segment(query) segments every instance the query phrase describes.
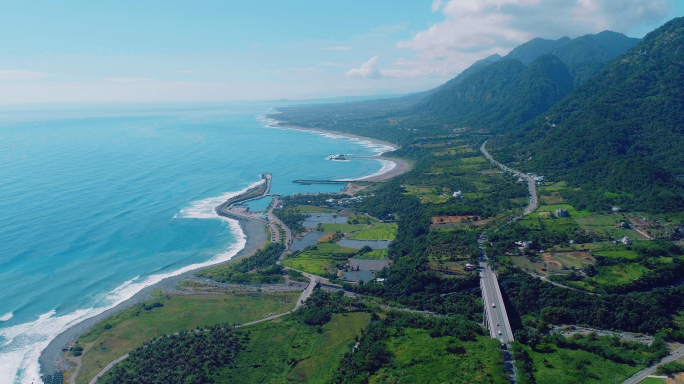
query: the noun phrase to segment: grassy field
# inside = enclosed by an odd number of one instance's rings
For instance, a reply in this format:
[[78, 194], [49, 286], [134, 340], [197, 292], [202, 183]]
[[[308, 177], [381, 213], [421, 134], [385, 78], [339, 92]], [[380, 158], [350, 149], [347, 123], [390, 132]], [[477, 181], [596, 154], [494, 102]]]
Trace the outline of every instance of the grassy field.
[[360, 231], [365, 229], [369, 226], [365, 224], [322, 224], [320, 225], [324, 232], [340, 232], [344, 234]]
[[334, 266], [338, 263], [346, 261], [350, 257], [357, 252], [357, 250], [338, 246], [337, 244], [325, 242], [317, 244], [315, 249], [309, 249], [302, 252], [291, 257], [288, 257], [282, 261], [282, 265], [313, 274], [320, 275], [327, 273], [336, 273]]
[[542, 353], [537, 352], [526, 346], [524, 347], [534, 362], [534, 376], [537, 384], [605, 383], [606, 384], [619, 383], [638, 372], [640, 368], [614, 362], [603, 358], [598, 355], [581, 350], [561, 349], [553, 345], [548, 345], [550, 351]]
[[461, 146], [446, 148], [443, 150], [433, 153], [433, 155], [437, 157], [446, 156], [452, 156], [472, 154], [477, 152], [477, 150], [467, 145], [461, 145]]
[[[405, 328], [402, 333], [390, 339], [387, 345], [394, 357], [390, 366], [382, 368], [367, 381], [371, 384], [384, 383], [506, 383], [501, 353], [498, 347], [499, 342], [485, 337], [478, 336], [476, 341], [464, 342], [450, 336], [438, 337], [431, 337], [429, 331], [409, 328]], [[447, 351], [452, 348], [452, 352]]]
[[344, 354], [350, 350], [354, 342], [354, 337], [360, 334], [370, 321], [370, 313], [348, 313], [346, 314], [335, 314], [329, 322], [321, 327], [305, 325], [296, 318], [289, 316], [244, 328], [250, 332], [250, 340], [246, 350], [240, 353], [236, 361], [235, 368], [229, 368], [221, 371], [217, 383], [245, 384], [258, 383], [282, 383], [286, 382], [303, 383], [329, 383]]
[[566, 204], [553, 204], [549, 205], [541, 205], [536, 211], [528, 216], [535, 217], [539, 217], [539, 215], [547, 212], [552, 214], [558, 209], [564, 209], [568, 211], [570, 218], [574, 218], [585, 217], [592, 215], [592, 213], [586, 210], [580, 211], [576, 210], [572, 205]]
[[386, 258], [388, 254], [388, 250], [386, 249], [381, 249], [377, 250], [374, 250], [370, 252], [365, 253], [354, 256], [355, 259], [368, 260], [382, 260]]
[[586, 279], [586, 281], [595, 283], [602, 286], [614, 286], [627, 283], [640, 277], [645, 273], [650, 271], [649, 269], [637, 263], [630, 263], [628, 264], [622, 264], [599, 268], [596, 276]]
[[440, 204], [446, 202], [450, 197], [447, 192], [437, 187], [421, 186], [417, 186], [405, 185], [405, 187], [407, 194], [415, 196], [424, 204], [429, 203]]
[[322, 208], [317, 206], [307, 205], [298, 205], [297, 208], [303, 213], [308, 213], [329, 212], [336, 212], [336, 210], [327, 208]]
[[359, 240], [394, 240], [397, 227], [397, 223], [375, 223], [369, 228], [353, 233], [350, 237], [350, 239]]
[[163, 307], [144, 310], [140, 305], [121, 312], [95, 325], [91, 330], [80, 337], [80, 345], [84, 346], [84, 353], [82, 357], [82, 367], [76, 380], [77, 383], [87, 383], [86, 377], [91, 379], [107, 364], [120, 356], [133, 350], [152, 338], [185, 330], [224, 323], [245, 323], [266, 317], [270, 314], [275, 314], [285, 312], [293, 308], [300, 292], [274, 293], [265, 293], [243, 292], [244, 293], [201, 295], [174, 295], [156, 300], [163, 303]]

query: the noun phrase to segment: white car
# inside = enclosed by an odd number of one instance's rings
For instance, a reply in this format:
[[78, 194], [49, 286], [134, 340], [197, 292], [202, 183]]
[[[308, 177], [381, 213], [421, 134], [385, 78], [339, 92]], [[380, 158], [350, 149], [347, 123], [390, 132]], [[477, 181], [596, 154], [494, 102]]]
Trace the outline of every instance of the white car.
[[502, 332], [500, 331], [498, 331], [498, 335], [502, 335]]
[[496, 307], [495, 303], [492, 303], [492, 307], [495, 308], [496, 308]]

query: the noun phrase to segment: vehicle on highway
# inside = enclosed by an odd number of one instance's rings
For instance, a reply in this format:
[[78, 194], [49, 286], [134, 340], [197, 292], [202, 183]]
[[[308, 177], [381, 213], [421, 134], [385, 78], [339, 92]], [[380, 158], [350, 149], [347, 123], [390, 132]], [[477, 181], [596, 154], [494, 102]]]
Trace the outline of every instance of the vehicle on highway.
[[492, 303], [492, 307], [495, 308], [496, 308], [496, 307], [495, 303]]
[[498, 335], [502, 335], [502, 332], [500, 331], [498, 331]]
[[500, 324], [498, 323], [495, 325], [500, 326]]

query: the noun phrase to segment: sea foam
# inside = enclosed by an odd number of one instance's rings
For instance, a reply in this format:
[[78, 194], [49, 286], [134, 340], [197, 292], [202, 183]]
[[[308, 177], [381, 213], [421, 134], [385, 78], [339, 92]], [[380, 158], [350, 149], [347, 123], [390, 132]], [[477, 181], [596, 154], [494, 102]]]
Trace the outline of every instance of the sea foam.
[[[239, 225], [238, 221], [220, 216], [215, 211], [215, 207], [232, 197], [236, 196], [261, 183], [261, 180], [238, 192], [231, 192], [215, 197], [200, 200], [190, 203], [189, 207], [182, 210], [178, 217], [183, 218], [206, 219], [215, 219], [219, 218], [227, 221], [236, 241], [228, 249], [205, 262], [192, 264], [175, 271], [156, 275], [152, 275], [142, 279], [138, 276], [125, 282], [106, 295], [103, 301], [108, 304], [101, 307], [84, 309], [80, 309], [68, 314], [55, 317], [56, 310], [40, 315], [37, 320], [5, 328], [0, 328], [0, 336], [3, 340], [3, 352], [0, 356], [0, 376], [1, 384], [9, 383], [36, 384], [42, 383], [39, 372], [39, 358], [41, 353], [57, 335], [84, 320], [101, 314], [127, 300], [143, 289], [159, 282], [166, 278], [176, 276], [187, 272], [230, 260], [246, 245], [246, 236]], [[11, 312], [1, 317], [0, 321], [9, 321], [13, 316]]]

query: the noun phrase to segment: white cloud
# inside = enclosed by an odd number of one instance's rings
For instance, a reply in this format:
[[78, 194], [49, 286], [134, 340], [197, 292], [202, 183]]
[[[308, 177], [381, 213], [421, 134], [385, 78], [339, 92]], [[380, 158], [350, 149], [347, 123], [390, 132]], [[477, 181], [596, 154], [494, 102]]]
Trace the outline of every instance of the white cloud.
[[37, 72], [24, 70], [13, 70], [0, 70], [0, 81], [28, 80], [38, 80], [46, 78], [50, 76], [50, 74], [41, 72]]
[[377, 64], [379, 57], [375, 56], [357, 68], [353, 68], [347, 71], [347, 76], [352, 77], [371, 78], [376, 79], [381, 77], [381, 74], [377, 67]]
[[445, 16], [443, 20], [416, 34], [409, 40], [397, 42], [396, 47], [412, 57], [404, 62], [395, 62], [392, 68], [379, 69], [382, 76], [402, 78], [429, 75], [452, 75], [466, 68], [475, 61], [496, 53], [504, 55], [514, 47], [535, 37], [555, 39], [565, 36], [575, 37], [608, 29], [623, 33], [636, 25], [662, 19], [668, 12], [668, 0], [455, 0], [433, 0], [431, 6], [433, 12], [440, 12]]
[[331, 46], [326, 48], [327, 50], [342, 51], [347, 51], [351, 50], [351, 46], [341, 45], [343, 46]]
[[185, 74], [192, 74], [194, 73], [193, 70], [179, 70], [178, 73]]

